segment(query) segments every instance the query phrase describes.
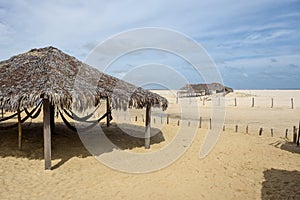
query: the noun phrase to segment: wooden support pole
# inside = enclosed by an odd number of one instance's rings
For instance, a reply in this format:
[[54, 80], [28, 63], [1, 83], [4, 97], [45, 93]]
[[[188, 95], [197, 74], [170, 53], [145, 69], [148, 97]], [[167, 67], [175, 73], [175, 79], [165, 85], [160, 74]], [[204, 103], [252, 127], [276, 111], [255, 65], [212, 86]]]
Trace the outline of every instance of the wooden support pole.
[[46, 170], [50, 170], [51, 168], [51, 134], [50, 117], [50, 104], [48, 99], [43, 99], [43, 115], [44, 113], [43, 120], [43, 125], [44, 143], [44, 150], [45, 168]]
[[273, 138], [273, 128], [271, 128], [271, 135]]
[[237, 106], [237, 99], [235, 97], [235, 106]]
[[[106, 112], [108, 113], [110, 110], [110, 104], [108, 96], [106, 99]], [[109, 113], [106, 118], [106, 123], [108, 128], [110, 125], [110, 117], [111, 117]]]
[[294, 107], [294, 101], [292, 97], [291, 99], [291, 109], [295, 108]]
[[167, 124], [169, 124], [169, 115], [167, 115]]
[[137, 116], [135, 116], [135, 121], [137, 121]]
[[260, 128], [259, 133], [260, 137], [262, 135], [263, 129], [264, 128]]
[[254, 100], [254, 97], [252, 97], [252, 106], [253, 108], [255, 104]]
[[274, 101], [272, 97], [271, 99], [271, 107], [272, 109], [274, 105]]
[[223, 125], [223, 131], [225, 131], [225, 125]]
[[17, 111], [18, 113], [18, 146], [19, 150], [22, 150], [22, 129], [21, 114], [19, 107]]
[[289, 138], [287, 137], [288, 135], [288, 129], [286, 129], [285, 134], [285, 138]]
[[55, 133], [55, 107], [54, 106], [50, 104], [50, 122], [51, 132], [52, 134]]
[[210, 125], [210, 129], [212, 129], [212, 121], [210, 117], [209, 121]]
[[235, 132], [238, 132], [238, 125], [236, 125], [235, 128]]
[[146, 120], [145, 125], [145, 148], [148, 149], [150, 148], [150, 140], [151, 134], [150, 136], [151, 126], [151, 105], [149, 104], [147, 104], [146, 109], [146, 118], [145, 122]]
[[295, 125], [293, 128], [293, 143], [296, 143], [297, 141], [297, 129]]
[[178, 120], [177, 124], [179, 127], [180, 123], [180, 120]]
[[248, 135], [248, 133], [249, 128], [247, 124], [246, 128], [246, 132]]
[[200, 117], [199, 122], [199, 128], [203, 127], [202, 126], [202, 117]]

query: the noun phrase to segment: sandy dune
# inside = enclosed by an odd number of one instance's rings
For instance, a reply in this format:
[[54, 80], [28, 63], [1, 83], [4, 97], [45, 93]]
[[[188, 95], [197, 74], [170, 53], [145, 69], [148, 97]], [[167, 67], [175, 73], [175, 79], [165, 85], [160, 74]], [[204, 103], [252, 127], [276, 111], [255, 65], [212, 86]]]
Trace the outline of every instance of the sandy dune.
[[[44, 171], [42, 129], [41, 116], [29, 126], [25, 122], [23, 140], [23, 151], [18, 151], [17, 130], [1, 131], [0, 138], [0, 199], [144, 199], [300, 199], [300, 148], [291, 143], [293, 126], [298, 126], [300, 118], [300, 91], [237, 91], [226, 96], [225, 130], [221, 135], [216, 146], [208, 156], [203, 159], [199, 159], [199, 152], [209, 126], [209, 119], [212, 115], [212, 105], [209, 101], [204, 104], [198, 98], [186, 99], [179, 99], [178, 105], [173, 92], [163, 91], [156, 91], [169, 99], [170, 105], [166, 113], [153, 109], [152, 130], [157, 133], [152, 139], [151, 150], [145, 150], [143, 139], [124, 134], [131, 130], [132, 135], [143, 134], [143, 110], [132, 110], [126, 113], [114, 111], [114, 123], [108, 128], [101, 124], [106, 135], [119, 149], [107, 149], [102, 155], [109, 155], [117, 151], [122, 151], [140, 153], [146, 153], [159, 151], [171, 144], [179, 130], [177, 123], [180, 118], [180, 127], [187, 131], [192, 128], [197, 131], [191, 145], [183, 145], [179, 147], [185, 149], [185, 153], [177, 160], [163, 169], [148, 173], [140, 174], [127, 173], [112, 169], [99, 162], [86, 150], [78, 136], [68, 129], [57, 118], [56, 132], [52, 137], [52, 151], [53, 171]], [[202, 117], [202, 128], [198, 128], [199, 117]], [[260, 127], [264, 129], [262, 136], [257, 135]], [[170, 115], [170, 123], [166, 124], [166, 114]], [[252, 96], [255, 98], [255, 106], [251, 107]], [[249, 134], [245, 134], [245, 129], [248, 124]], [[272, 97], [274, 102], [274, 108], [270, 107]], [[291, 97], [294, 102], [294, 109], [291, 108]], [[288, 129], [288, 138], [285, 138], [285, 129]], [[274, 136], [269, 135], [272, 127], [274, 131]], [[236, 97], [238, 106], [233, 105]], [[158, 156], [162, 161], [167, 158]], [[238, 124], [238, 133], [234, 132]], [[199, 113], [192, 112], [199, 108]]]

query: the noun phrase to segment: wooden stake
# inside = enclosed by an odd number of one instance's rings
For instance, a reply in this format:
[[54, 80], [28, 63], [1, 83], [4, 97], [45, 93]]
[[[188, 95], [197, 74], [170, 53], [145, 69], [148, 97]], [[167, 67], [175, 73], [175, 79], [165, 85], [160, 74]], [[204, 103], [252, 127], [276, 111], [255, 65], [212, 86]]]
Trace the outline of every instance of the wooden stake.
[[212, 129], [212, 122], [211, 118], [209, 119], [210, 125], [210, 129]]
[[50, 117], [50, 104], [48, 99], [43, 99], [43, 115], [44, 113], [43, 120], [43, 124], [44, 142], [44, 150], [45, 168], [46, 170], [50, 170], [51, 168], [51, 134]]
[[246, 127], [246, 132], [248, 135], [248, 124]]
[[296, 143], [297, 141], [297, 129], [295, 125], [293, 128], [293, 143]]
[[200, 117], [199, 122], [199, 128], [201, 128], [202, 124], [202, 117]]
[[237, 106], [237, 99], [235, 97], [235, 106]]
[[180, 120], [178, 120], [177, 124], [179, 127], [180, 123]]
[[225, 131], [225, 125], [223, 125], [223, 131]]
[[238, 132], [238, 125], [236, 125], [235, 128], [235, 132]]
[[169, 124], [169, 115], [167, 115], [167, 124]]
[[190, 120], [188, 123], [188, 126], [190, 126]]
[[20, 151], [22, 148], [22, 130], [21, 115], [19, 107], [17, 111], [18, 113], [18, 147]]
[[[110, 106], [109, 99], [107, 96], [106, 101], [106, 112], [108, 113], [110, 110]], [[109, 113], [106, 118], [106, 123], [108, 128], [110, 125], [110, 117], [111, 117]]]
[[271, 99], [271, 107], [272, 109], [274, 105], [274, 101], [272, 97]]
[[135, 116], [135, 121], [137, 121], [137, 116]]
[[291, 99], [291, 109], [295, 108], [294, 107], [294, 102], [292, 97]]
[[262, 135], [263, 129], [264, 128], [260, 128], [259, 133], [260, 137]]
[[297, 142], [297, 146], [299, 146], [299, 142], [300, 134], [300, 122], [299, 122], [298, 135]]
[[288, 129], [286, 129], [285, 134], [285, 138], [287, 138], [288, 134]]
[[273, 128], [271, 128], [271, 135], [273, 138]]
[[145, 148], [148, 149], [150, 148], [150, 140], [151, 134], [150, 136], [151, 126], [151, 105], [149, 104], [147, 104], [146, 109], [146, 115], [145, 130]]
[[252, 107], [254, 107], [254, 102], [255, 104], [254, 100], [254, 97], [252, 97]]

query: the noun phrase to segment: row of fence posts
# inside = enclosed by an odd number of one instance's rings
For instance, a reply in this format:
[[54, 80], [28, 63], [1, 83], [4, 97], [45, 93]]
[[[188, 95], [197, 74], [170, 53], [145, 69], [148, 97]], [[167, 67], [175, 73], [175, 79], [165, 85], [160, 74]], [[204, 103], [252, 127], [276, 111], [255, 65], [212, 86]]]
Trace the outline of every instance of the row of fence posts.
[[[300, 122], [299, 125], [298, 132], [296, 126], [293, 126], [293, 143], [297, 144], [297, 146], [299, 146], [300, 130]], [[209, 129], [212, 129], [212, 120], [213, 119], [209, 118]], [[199, 120], [199, 128], [202, 128], [202, 117], [200, 117]], [[263, 128], [260, 128], [259, 131], [259, 136], [262, 136], [263, 132]], [[274, 129], [272, 128], [271, 127], [270, 131], [272, 138], [274, 134]], [[248, 135], [249, 131], [249, 127], [247, 124], [245, 131]], [[285, 132], [285, 138], [288, 138], [288, 129], [286, 129]], [[169, 115], [167, 115], [166, 123], [169, 124], [170, 120], [169, 119]], [[235, 125], [235, 132], [238, 132], [238, 125]], [[177, 126], [180, 126], [180, 120], [177, 120]], [[163, 118], [162, 115], [160, 119], [162, 125], [163, 122]], [[156, 119], [154, 118], [153, 117], [153, 121], [154, 125], [156, 123]], [[137, 121], [138, 117], [136, 115], [135, 117], [135, 121]], [[225, 131], [225, 125], [223, 125], [223, 131]], [[190, 126], [190, 121], [188, 121], [188, 126]], [[144, 123], [144, 118], [142, 115], [142, 117]], [[298, 133], [298, 135], [296, 134]]]
[[[253, 97], [252, 96], [251, 107], [255, 107], [255, 98]], [[291, 98], [291, 109], [294, 109], [294, 100], [295, 99]], [[274, 106], [274, 98], [271, 98], [271, 106], [269, 107], [273, 108]], [[234, 105], [236, 108], [237, 104], [237, 98], [234, 98]]]
[[[252, 96], [251, 107], [255, 107], [255, 98], [253, 97]], [[291, 109], [294, 109], [294, 100], [295, 99], [291, 98]], [[271, 106], [269, 107], [273, 108], [274, 106], [274, 98], [271, 98]], [[237, 98], [234, 98], [234, 106], [236, 107], [238, 105], [237, 102]], [[176, 98], [176, 104], [178, 104], [178, 95]], [[218, 104], [220, 105], [220, 97], [218, 100]], [[205, 99], [203, 99], [203, 105], [205, 105]], [[189, 103], [191, 103], [191, 99], [189, 97]]]

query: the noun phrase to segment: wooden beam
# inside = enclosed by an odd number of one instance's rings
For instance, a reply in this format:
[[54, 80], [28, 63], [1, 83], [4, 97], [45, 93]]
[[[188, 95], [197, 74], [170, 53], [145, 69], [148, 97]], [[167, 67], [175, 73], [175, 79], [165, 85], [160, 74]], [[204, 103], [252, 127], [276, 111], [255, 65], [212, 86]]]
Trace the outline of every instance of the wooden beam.
[[[110, 109], [110, 106], [109, 99], [107, 96], [106, 101], [106, 112], [108, 113]], [[107, 126], [108, 128], [110, 125], [110, 114], [108, 114], [106, 118]]]
[[22, 148], [22, 128], [21, 115], [19, 107], [17, 111], [18, 113], [18, 147], [20, 151]]
[[44, 150], [45, 168], [46, 170], [50, 170], [51, 168], [51, 134], [50, 115], [50, 104], [48, 99], [43, 99], [43, 125], [44, 143]]
[[149, 104], [147, 104], [146, 109], [146, 115], [145, 130], [145, 148], [148, 149], [150, 148], [150, 140], [151, 134], [150, 136], [151, 124], [151, 105]]

